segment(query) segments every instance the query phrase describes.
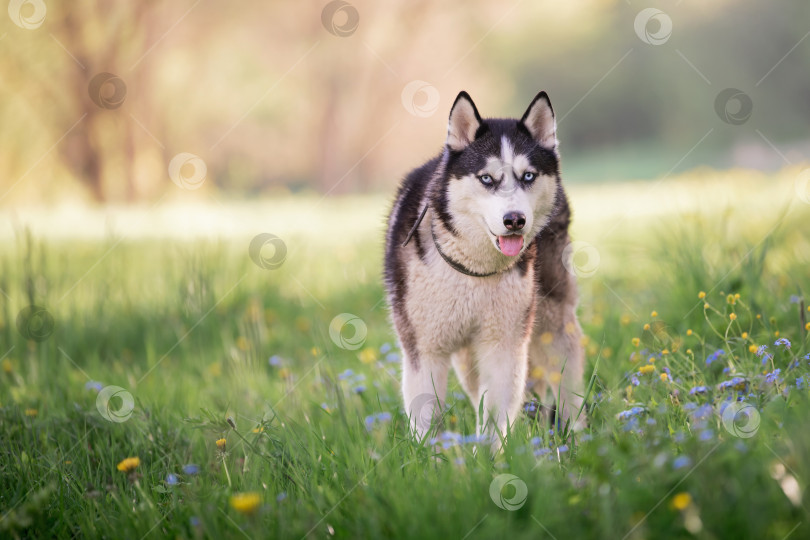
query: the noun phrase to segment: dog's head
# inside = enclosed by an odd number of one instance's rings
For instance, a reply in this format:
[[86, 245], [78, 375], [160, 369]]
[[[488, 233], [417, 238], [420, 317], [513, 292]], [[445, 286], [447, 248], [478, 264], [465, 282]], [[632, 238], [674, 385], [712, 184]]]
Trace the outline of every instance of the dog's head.
[[450, 113], [445, 154], [445, 169], [438, 210], [444, 224], [470, 241], [485, 243], [507, 258], [518, 256], [547, 222], [553, 210], [559, 177], [559, 160], [557, 149], [555, 117], [547, 94], [543, 91], [535, 97], [521, 119], [482, 119], [469, 95], [462, 91], [455, 100]]

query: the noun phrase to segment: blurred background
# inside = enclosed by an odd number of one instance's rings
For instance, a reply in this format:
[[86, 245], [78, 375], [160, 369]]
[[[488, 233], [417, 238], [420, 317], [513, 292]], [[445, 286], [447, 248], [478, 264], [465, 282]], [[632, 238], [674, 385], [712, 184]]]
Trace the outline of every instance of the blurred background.
[[12, 0], [0, 26], [0, 208], [37, 206], [154, 204], [167, 195], [184, 201], [271, 198], [305, 191], [317, 196], [359, 193], [390, 194], [404, 173], [441, 149], [449, 108], [460, 89], [469, 91], [483, 116], [520, 116], [537, 90], [548, 90], [557, 115], [565, 180], [571, 184], [636, 179], [662, 179], [696, 167], [754, 169], [769, 172], [810, 158], [810, 77], [810, 4], [805, 1], [764, 2], [741, 0], [650, 4], [623, 0], [573, 0], [566, 2], [506, 2], [351, 1], [222, 3], [209, 0], [115, 2], [111, 0], [76, 0], [71, 3]]

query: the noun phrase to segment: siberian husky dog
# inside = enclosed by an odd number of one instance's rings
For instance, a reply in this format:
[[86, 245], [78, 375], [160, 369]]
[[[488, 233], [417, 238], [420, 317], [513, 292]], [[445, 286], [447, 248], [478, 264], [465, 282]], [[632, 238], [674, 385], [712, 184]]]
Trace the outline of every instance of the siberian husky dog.
[[403, 399], [413, 432], [421, 439], [437, 424], [445, 399], [449, 369], [452, 365], [477, 414], [477, 429], [499, 447], [497, 433], [506, 435], [508, 426], [519, 415], [526, 390], [543, 397], [550, 386], [560, 420], [581, 428], [585, 418], [578, 418], [583, 399], [583, 365], [582, 332], [576, 316], [577, 296], [575, 276], [565, 269], [564, 252], [569, 240], [570, 208], [560, 179], [555, 116], [546, 92], [538, 93], [521, 119], [482, 119], [469, 94], [461, 91], [451, 108], [445, 145], [440, 154], [410, 173], [401, 184], [388, 220], [385, 255], [385, 282], [394, 325], [403, 351]]

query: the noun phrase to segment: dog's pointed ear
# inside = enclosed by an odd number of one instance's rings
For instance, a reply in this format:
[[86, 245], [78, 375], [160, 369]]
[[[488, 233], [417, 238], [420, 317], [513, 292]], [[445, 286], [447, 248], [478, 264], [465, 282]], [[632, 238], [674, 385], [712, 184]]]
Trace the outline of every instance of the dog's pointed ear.
[[521, 119], [521, 122], [526, 128], [535, 140], [543, 147], [552, 150], [556, 149], [557, 145], [556, 132], [556, 122], [554, 113], [548, 95], [544, 90], [536, 95]]
[[458, 95], [451, 109], [448, 125], [448, 131], [446, 143], [451, 150], [460, 151], [467, 147], [475, 138], [476, 133], [482, 124], [482, 120], [477, 110], [475, 105], [467, 92], [461, 91]]

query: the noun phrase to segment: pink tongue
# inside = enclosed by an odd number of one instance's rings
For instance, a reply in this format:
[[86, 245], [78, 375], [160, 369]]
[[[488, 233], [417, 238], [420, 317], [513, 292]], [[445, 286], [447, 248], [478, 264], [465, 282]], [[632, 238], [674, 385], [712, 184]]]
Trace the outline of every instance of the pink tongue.
[[498, 236], [498, 242], [502, 253], [508, 256], [514, 256], [519, 254], [523, 246], [523, 237], [520, 235], [512, 235], [508, 236]]

